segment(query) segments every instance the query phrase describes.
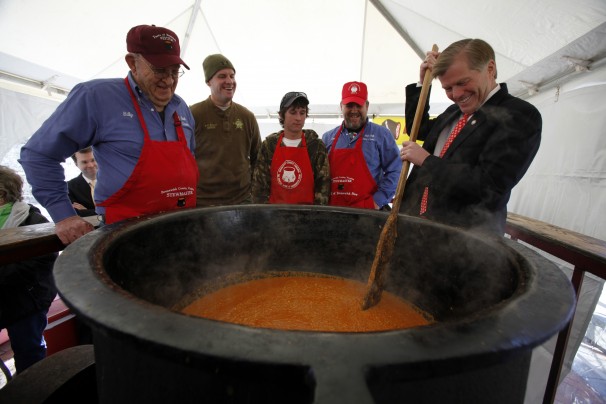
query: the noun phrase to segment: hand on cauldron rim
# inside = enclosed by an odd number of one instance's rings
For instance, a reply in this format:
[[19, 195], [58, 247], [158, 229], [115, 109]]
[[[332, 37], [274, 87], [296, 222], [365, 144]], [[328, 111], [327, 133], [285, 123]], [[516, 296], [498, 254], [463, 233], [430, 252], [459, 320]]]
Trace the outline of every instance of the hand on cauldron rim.
[[80, 237], [90, 232], [94, 229], [93, 225], [76, 215], [73, 215], [56, 223], [55, 228], [56, 234], [64, 245], [68, 245], [76, 240]]

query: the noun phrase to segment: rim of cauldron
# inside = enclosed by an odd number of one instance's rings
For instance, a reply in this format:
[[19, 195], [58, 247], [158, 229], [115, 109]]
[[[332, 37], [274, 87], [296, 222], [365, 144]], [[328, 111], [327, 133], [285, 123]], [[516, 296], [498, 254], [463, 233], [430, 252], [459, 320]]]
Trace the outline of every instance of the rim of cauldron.
[[[519, 350], [527, 350], [539, 345], [563, 328], [572, 316], [574, 308], [574, 293], [568, 280], [555, 265], [535, 252], [504, 237], [502, 245], [528, 264], [530, 273], [524, 292], [500, 304], [499, 310], [487, 311], [478, 316], [415, 328], [380, 332], [348, 333], [282, 330], [255, 328], [185, 315], [136, 297], [117, 285], [99, 268], [100, 258], [109, 244], [126, 232], [133, 231], [153, 221], [169, 221], [184, 215], [200, 214], [231, 210], [314, 210], [386, 217], [387, 213], [339, 207], [276, 205], [239, 205], [192, 209], [132, 219], [100, 228], [82, 237], [66, 248], [57, 261], [54, 273], [59, 292], [65, 302], [82, 320], [93, 328], [120, 334], [124, 337], [190, 354], [266, 363], [303, 364], [327, 366], [326, 361], [342, 361], [366, 366], [439, 361], [464, 360], [468, 365], [473, 358], [493, 357], [497, 360]], [[399, 214], [399, 220], [415, 221], [424, 226], [435, 226], [469, 236], [468, 232], [438, 223]], [[537, 306], [543, 307], [537, 314]]]

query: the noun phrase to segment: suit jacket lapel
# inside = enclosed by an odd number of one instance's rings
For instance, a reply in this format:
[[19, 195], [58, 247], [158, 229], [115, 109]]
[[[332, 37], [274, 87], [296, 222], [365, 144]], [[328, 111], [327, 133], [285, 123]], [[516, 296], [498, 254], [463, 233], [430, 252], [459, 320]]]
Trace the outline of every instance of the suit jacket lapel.
[[[479, 110], [475, 112], [466, 125], [451, 144], [444, 157], [448, 156], [451, 153], [470, 136], [486, 121], [486, 116], [483, 111], [484, 106], [493, 106], [498, 105], [502, 102], [503, 98], [507, 96], [508, 92], [507, 87], [505, 83], [500, 83], [501, 87]], [[451, 116], [448, 120], [451, 124], [453, 119], [457, 119], [460, 115], [460, 111], [457, 106], [454, 118]]]
[[[461, 115], [461, 111], [457, 105], [451, 105], [441, 114], [440, 119], [432, 128], [432, 136], [428, 136], [423, 147], [431, 153], [433, 153], [440, 134], [447, 125], [453, 126], [455, 121], [459, 119]], [[480, 125], [485, 122], [486, 117], [482, 111], [483, 106], [471, 117], [468, 123], [451, 144], [444, 157], [448, 156], [455, 149], [468, 137], [473, 134]], [[500, 83], [500, 90], [496, 93], [487, 101], [485, 105], [499, 105], [508, 94], [506, 83]]]
[[434, 152], [436, 144], [440, 134], [444, 129], [448, 125], [452, 124], [453, 120], [457, 120], [460, 114], [460, 110], [457, 105], [453, 105], [448, 108], [439, 118], [444, 118], [436, 122], [432, 129], [432, 136], [427, 139], [424, 146], [430, 153]]
[[444, 156], [446, 157], [459, 147], [458, 146], [464, 142], [467, 138], [473, 134], [476, 130], [485, 120], [485, 116], [480, 109], [473, 114], [459, 134], [455, 138], [451, 145], [449, 147]]

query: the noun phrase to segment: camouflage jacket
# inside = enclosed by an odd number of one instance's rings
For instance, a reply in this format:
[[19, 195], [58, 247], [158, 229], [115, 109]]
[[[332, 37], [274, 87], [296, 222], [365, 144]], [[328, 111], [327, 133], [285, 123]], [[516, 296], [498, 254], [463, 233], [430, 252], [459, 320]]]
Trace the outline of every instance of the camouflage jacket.
[[[324, 205], [328, 205], [331, 184], [330, 179], [330, 173], [327, 150], [324, 144], [315, 131], [305, 129], [303, 130], [307, 145], [307, 148], [314, 176], [314, 185], [315, 189], [314, 204]], [[273, 157], [277, 144], [278, 139], [281, 132], [269, 135], [262, 143], [257, 159], [253, 175], [252, 194], [254, 203], [268, 203], [270, 194], [271, 182], [270, 170]]]

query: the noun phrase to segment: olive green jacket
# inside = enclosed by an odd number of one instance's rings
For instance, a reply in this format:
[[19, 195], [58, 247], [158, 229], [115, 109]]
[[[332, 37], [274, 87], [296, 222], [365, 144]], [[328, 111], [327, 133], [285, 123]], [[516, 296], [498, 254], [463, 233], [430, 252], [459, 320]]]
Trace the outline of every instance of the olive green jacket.
[[189, 107], [195, 120], [195, 154], [200, 175], [197, 187], [197, 206], [211, 206], [250, 203], [252, 174], [261, 141], [258, 124], [253, 113], [241, 105], [233, 102], [229, 108], [224, 111], [215, 106], [210, 97], [203, 101]]

